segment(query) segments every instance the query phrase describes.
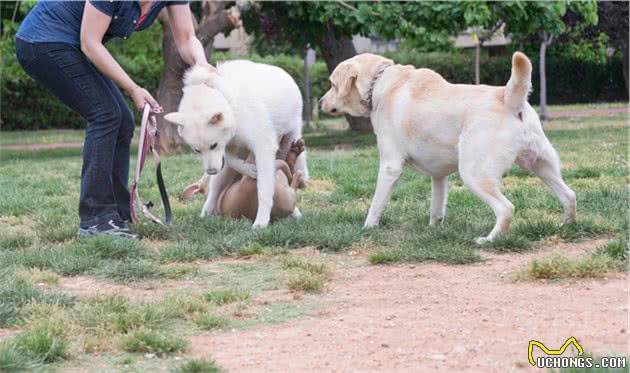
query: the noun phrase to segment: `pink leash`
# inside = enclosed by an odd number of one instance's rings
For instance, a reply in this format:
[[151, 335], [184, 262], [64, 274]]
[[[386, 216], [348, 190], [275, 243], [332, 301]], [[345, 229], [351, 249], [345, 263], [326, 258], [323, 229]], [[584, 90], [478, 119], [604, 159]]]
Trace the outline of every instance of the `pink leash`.
[[[149, 104], [145, 104], [141, 123], [140, 136], [138, 148], [138, 154], [134, 178], [130, 195], [130, 206], [132, 218], [135, 224], [140, 222], [136, 212], [134, 200], [137, 200], [140, 208], [145, 217], [154, 222], [165, 227], [171, 226], [171, 210], [167, 192], [165, 188], [161, 171], [161, 163], [159, 155], [155, 147], [156, 141], [159, 137], [159, 132], [156, 119], [155, 114], [162, 111], [159, 109], [152, 109]], [[162, 202], [165, 213], [165, 220], [163, 222], [149, 211], [153, 206], [152, 201], [146, 204], [142, 203], [138, 190], [138, 185], [145, 162], [147, 153], [150, 148], [156, 165], [156, 174]]]

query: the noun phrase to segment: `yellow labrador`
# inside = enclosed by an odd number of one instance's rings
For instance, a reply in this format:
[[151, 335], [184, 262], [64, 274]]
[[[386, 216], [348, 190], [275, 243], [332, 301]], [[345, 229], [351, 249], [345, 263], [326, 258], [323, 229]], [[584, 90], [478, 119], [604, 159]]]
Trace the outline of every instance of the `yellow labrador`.
[[402, 173], [403, 163], [432, 178], [432, 192], [430, 224], [436, 224], [445, 218], [448, 187], [447, 178], [449, 174], [459, 171], [462, 180], [479, 198], [493, 209], [497, 222], [488, 236], [477, 238], [477, 243], [493, 240], [509, 228], [513, 215], [513, 205], [500, 191], [502, 176], [515, 162], [539, 176], [553, 191], [564, 207], [564, 224], [572, 223], [576, 217], [576, 195], [561, 178], [559, 157], [544, 133], [538, 115], [527, 101], [531, 85], [531, 62], [524, 54], [517, 52], [513, 55], [511, 77], [505, 86], [451, 84], [434, 71], [395, 64], [392, 60], [373, 54], [361, 54], [339, 64], [330, 77], [332, 87], [321, 100], [322, 110], [328, 113], [370, 117], [377, 137], [380, 163], [375, 194], [364, 227], [371, 227], [378, 224], [385, 206], [390, 198], [393, 186]]

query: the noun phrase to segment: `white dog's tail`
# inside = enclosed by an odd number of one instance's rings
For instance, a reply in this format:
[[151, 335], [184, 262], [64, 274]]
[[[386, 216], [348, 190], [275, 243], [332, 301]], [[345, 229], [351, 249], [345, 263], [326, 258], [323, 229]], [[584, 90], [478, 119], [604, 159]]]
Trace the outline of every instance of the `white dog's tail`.
[[522, 111], [531, 90], [531, 82], [532, 64], [526, 55], [520, 52], [515, 52], [512, 59], [512, 69], [511, 76], [506, 86], [504, 97], [505, 105], [516, 114]]

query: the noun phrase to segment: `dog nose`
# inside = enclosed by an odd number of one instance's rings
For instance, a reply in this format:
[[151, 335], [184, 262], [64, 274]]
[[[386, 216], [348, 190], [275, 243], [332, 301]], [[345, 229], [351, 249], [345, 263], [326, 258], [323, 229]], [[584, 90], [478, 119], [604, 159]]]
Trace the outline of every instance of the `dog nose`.
[[214, 175], [218, 173], [218, 170], [215, 168], [209, 168], [205, 170], [208, 175]]
[[324, 105], [323, 104], [323, 98], [324, 97], [320, 98], [319, 103], [320, 106]]
[[329, 111], [333, 114], [337, 112], [337, 109], [335, 108], [333, 108]]

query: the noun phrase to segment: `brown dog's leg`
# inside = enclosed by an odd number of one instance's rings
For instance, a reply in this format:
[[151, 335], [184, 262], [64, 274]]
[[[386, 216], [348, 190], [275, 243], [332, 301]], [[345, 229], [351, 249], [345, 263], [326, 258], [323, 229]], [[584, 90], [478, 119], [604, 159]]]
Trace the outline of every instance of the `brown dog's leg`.
[[182, 193], [181, 199], [188, 199], [193, 198], [194, 195], [200, 193], [207, 194], [208, 182], [208, 175], [204, 174], [197, 182], [190, 185], [186, 187]]
[[300, 154], [304, 151], [305, 147], [305, 142], [301, 138], [296, 140], [292, 143], [286, 158], [286, 162], [292, 172], [293, 172], [296, 161]]

